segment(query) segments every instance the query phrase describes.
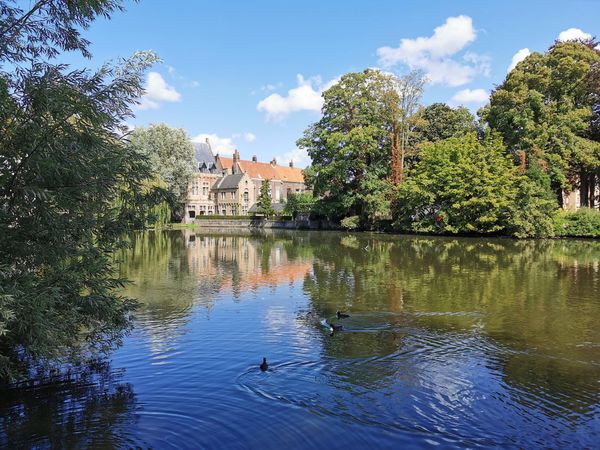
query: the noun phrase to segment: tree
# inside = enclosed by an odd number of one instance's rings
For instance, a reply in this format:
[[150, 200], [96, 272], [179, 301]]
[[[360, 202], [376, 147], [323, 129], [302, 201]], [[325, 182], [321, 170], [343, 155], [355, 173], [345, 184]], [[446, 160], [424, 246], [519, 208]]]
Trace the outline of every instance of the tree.
[[[391, 156], [390, 134], [390, 115], [385, 102], [386, 95], [391, 96], [392, 76], [369, 68], [363, 72], [345, 74], [339, 81], [323, 93], [324, 101], [321, 119], [306, 129], [302, 138], [298, 140], [298, 146], [307, 151], [313, 162], [305, 172], [306, 182], [318, 200], [315, 206], [316, 213], [334, 221], [350, 215], [358, 215], [365, 226], [372, 227], [379, 219], [389, 217], [389, 203], [392, 192], [389, 180]], [[381, 201], [373, 202], [374, 197]]]
[[262, 214], [267, 217], [273, 216], [275, 212], [272, 205], [271, 191], [270, 184], [270, 180], [266, 179], [262, 181], [259, 194], [259, 197], [257, 201], [258, 207], [258, 212]]
[[115, 275], [111, 253], [124, 245], [124, 235], [135, 219], [143, 223], [149, 197], [153, 196], [154, 190], [144, 189], [144, 183], [151, 175], [146, 158], [125, 144], [123, 122], [131, 113], [130, 106], [143, 92], [141, 81], [142, 73], [157, 59], [152, 53], [139, 53], [115, 66], [103, 65], [95, 74], [85, 70], [71, 70], [65, 65], [51, 65], [52, 58], [64, 50], [78, 50], [88, 57], [88, 43], [78, 34], [98, 16], [106, 16], [121, 8], [119, 1], [105, 0], [81, 1], [39, 0], [26, 12], [9, 1], [0, 0], [0, 152], [0, 328], [0, 381], [12, 380], [42, 374], [49, 364], [67, 361], [75, 363], [106, 351], [115, 345], [130, 324], [129, 317], [135, 302], [118, 295], [123, 281]]
[[291, 216], [295, 220], [299, 214], [306, 215], [310, 215], [314, 207], [316, 200], [311, 193], [305, 192], [306, 193], [289, 194], [287, 201], [284, 207], [284, 213]]
[[[427, 145], [421, 150], [419, 159], [405, 183], [399, 186], [397, 202], [395, 206], [396, 226], [402, 230], [430, 233], [514, 234], [523, 237], [538, 234], [544, 235], [551, 234], [552, 226], [550, 221], [547, 229], [539, 230], [526, 229], [522, 222], [539, 208], [553, 206], [545, 204], [535, 206], [534, 211], [523, 211], [528, 204], [519, 203], [519, 194], [532, 186], [526, 177], [518, 173], [517, 168], [506, 154], [506, 150], [501, 139], [493, 134], [488, 134], [481, 143], [474, 132], [462, 137], [455, 137]], [[537, 192], [530, 192], [530, 197], [539, 199]], [[540, 215], [544, 217], [545, 209]]]
[[556, 42], [545, 54], [533, 53], [515, 67], [507, 76], [504, 82], [492, 93], [489, 106], [482, 111], [482, 118], [492, 128], [500, 132], [509, 150], [524, 168], [534, 165], [540, 167], [549, 174], [552, 188], [557, 198], [562, 201], [561, 191], [582, 187], [582, 204], [590, 206], [594, 204], [593, 192], [600, 176], [600, 137], [597, 118], [600, 111], [600, 53], [594, 41]]
[[389, 115], [391, 148], [391, 183], [396, 185], [404, 181], [405, 162], [407, 154], [413, 145], [413, 133], [418, 124], [418, 118], [415, 114], [418, 110], [426, 79], [420, 71], [413, 71], [407, 75], [400, 78], [393, 76], [387, 78], [390, 85], [384, 96], [387, 111]]
[[147, 156], [150, 162], [153, 172], [157, 174], [160, 179], [166, 183], [168, 191], [171, 195], [169, 204], [174, 218], [181, 218], [183, 206], [186, 200], [188, 186], [193, 174], [194, 166], [194, 148], [185, 130], [172, 128], [164, 124], [155, 124], [145, 128], [137, 128], [131, 133], [130, 142], [133, 148], [140, 153]]
[[428, 142], [435, 142], [452, 137], [458, 137], [476, 131], [476, 125], [475, 118], [467, 108], [463, 107], [452, 108], [444, 103], [434, 103], [419, 111], [418, 115], [420, 119], [417, 123], [414, 131], [416, 136], [415, 138], [419, 143]]

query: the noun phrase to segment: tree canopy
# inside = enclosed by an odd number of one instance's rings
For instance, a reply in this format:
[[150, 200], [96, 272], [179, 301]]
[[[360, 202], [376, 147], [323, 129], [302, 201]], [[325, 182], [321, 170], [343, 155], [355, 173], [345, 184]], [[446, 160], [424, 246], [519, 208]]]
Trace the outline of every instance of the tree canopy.
[[371, 223], [379, 217], [390, 215], [387, 200], [391, 192], [390, 174], [391, 150], [389, 115], [384, 103], [385, 96], [389, 94], [391, 77], [378, 71], [369, 69], [363, 72], [346, 74], [334, 85], [323, 93], [324, 101], [322, 118], [307, 129], [298, 143], [298, 147], [306, 149], [313, 162], [305, 173], [306, 181], [318, 199], [317, 212], [331, 219], [338, 219], [352, 215], [359, 215], [366, 223]]
[[0, 354], [0, 380], [12, 380], [34, 376], [36, 368], [43, 372], [49, 363], [69, 361], [75, 363], [111, 348], [129, 326], [129, 313], [135, 303], [118, 295], [123, 281], [115, 276], [111, 253], [124, 245], [124, 234], [135, 220], [142, 221], [155, 190], [144, 189], [144, 183], [151, 175], [146, 158], [125, 144], [123, 122], [131, 113], [130, 107], [142, 94], [141, 78], [146, 68], [156, 61], [154, 54], [142, 52], [116, 65], [105, 65], [95, 72], [71, 69], [65, 65], [52, 64], [52, 58], [64, 50], [77, 50], [89, 57], [88, 43], [78, 34], [98, 16], [107, 16], [121, 7], [121, 1], [92, 1], [40, 0], [28, 12], [15, 7], [13, 2], [0, 0], [0, 155]]
[[[406, 182], [399, 186], [395, 208], [396, 226], [401, 230], [428, 233], [518, 234], [522, 236], [540, 234], [540, 230], [531, 230], [524, 228], [522, 216], [530, 213], [519, 210], [519, 197], [522, 190], [531, 189], [528, 178], [518, 173], [518, 169], [507, 155], [501, 138], [490, 133], [481, 142], [473, 132], [464, 136], [451, 138], [424, 146], [420, 153], [419, 160], [414, 166]], [[551, 224], [547, 224], [546, 234], [551, 233]], [[549, 206], [551, 211], [552, 203], [539, 206]]]
[[152, 171], [165, 183], [170, 196], [169, 205], [174, 216], [181, 217], [182, 209], [187, 197], [187, 190], [194, 171], [194, 148], [185, 130], [172, 128], [164, 124], [154, 124], [147, 127], [141, 127], [134, 129], [129, 138], [132, 147], [138, 152], [148, 158]]
[[492, 93], [489, 106], [482, 111], [482, 118], [494, 129], [501, 133], [510, 152], [526, 166], [539, 165], [549, 174], [552, 185], [559, 199], [561, 190], [583, 187], [583, 203], [593, 202], [593, 187], [596, 183], [600, 167], [600, 142], [598, 130], [598, 117], [600, 109], [600, 53], [594, 41], [556, 42], [545, 54], [533, 53], [515, 67], [507, 76], [504, 82]]

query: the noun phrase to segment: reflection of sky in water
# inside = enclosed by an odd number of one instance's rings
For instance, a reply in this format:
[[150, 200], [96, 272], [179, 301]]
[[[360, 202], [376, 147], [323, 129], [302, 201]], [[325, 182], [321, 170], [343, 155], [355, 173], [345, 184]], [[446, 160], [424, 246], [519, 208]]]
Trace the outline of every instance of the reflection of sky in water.
[[[136, 328], [113, 358], [114, 369], [124, 368], [123, 381], [132, 385], [136, 400], [126, 404], [128, 420], [111, 431], [130, 446], [162, 448], [422, 448], [436, 445], [445, 448], [484, 447], [520, 448], [593, 447], [600, 441], [600, 331], [597, 324], [600, 319], [600, 243], [570, 241], [528, 242], [329, 233], [263, 233], [197, 234], [187, 231], [138, 234], [120, 272], [136, 282], [126, 292], [144, 301], [136, 316]], [[322, 322], [335, 319], [338, 308], [352, 315], [341, 321], [345, 329], [331, 337]], [[271, 369], [263, 374], [257, 366], [266, 355]], [[111, 428], [107, 417], [89, 429]], [[58, 421], [61, 412], [35, 421]]]

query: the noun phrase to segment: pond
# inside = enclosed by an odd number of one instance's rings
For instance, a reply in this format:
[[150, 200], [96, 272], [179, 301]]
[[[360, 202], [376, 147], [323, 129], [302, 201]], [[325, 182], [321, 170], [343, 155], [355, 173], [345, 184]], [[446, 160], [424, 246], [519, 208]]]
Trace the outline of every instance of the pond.
[[[443, 448], [486, 447], [519, 448], [597, 447], [600, 440], [600, 241], [522, 241], [498, 239], [414, 237], [326, 232], [241, 232], [176, 230], [135, 234], [131, 249], [119, 256], [121, 273], [133, 281], [125, 293], [141, 300], [133, 331], [109, 363], [77, 382], [24, 391], [0, 401], [0, 446], [75, 448], [256, 448], [267, 449], [332, 448]], [[341, 324], [343, 329], [330, 333], [327, 323]], [[263, 357], [267, 357], [268, 371], [259, 369]], [[338, 309], [351, 317], [337, 319]]]

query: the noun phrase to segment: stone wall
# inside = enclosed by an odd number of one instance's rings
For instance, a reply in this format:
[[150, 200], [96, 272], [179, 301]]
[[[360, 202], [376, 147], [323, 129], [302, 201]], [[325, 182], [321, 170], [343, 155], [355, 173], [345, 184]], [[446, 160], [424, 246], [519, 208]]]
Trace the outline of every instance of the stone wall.
[[195, 226], [199, 228], [240, 228], [269, 229], [273, 228], [290, 229], [334, 230], [342, 229], [338, 225], [327, 221], [315, 220], [296, 221], [290, 220], [277, 220], [255, 219], [206, 219], [199, 219], [194, 222]]

